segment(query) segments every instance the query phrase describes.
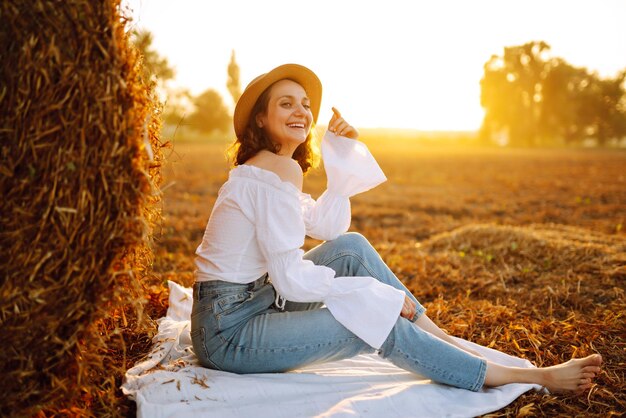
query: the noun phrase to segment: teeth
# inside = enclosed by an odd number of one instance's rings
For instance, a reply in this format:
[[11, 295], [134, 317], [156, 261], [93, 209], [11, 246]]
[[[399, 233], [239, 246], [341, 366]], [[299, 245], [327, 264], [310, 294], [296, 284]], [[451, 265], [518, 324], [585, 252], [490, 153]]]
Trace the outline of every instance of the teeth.
[[295, 127], [304, 128], [304, 124], [288, 124], [289, 127]]

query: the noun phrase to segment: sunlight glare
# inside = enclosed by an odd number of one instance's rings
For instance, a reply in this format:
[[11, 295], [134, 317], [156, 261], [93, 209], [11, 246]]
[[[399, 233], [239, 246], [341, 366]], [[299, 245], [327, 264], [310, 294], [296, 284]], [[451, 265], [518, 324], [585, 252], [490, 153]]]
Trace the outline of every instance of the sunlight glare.
[[494, 54], [502, 54], [504, 46], [518, 45], [535, 40], [544, 40], [552, 46], [553, 55], [561, 56], [576, 65], [584, 65], [605, 75], [613, 75], [626, 66], [626, 27], [618, 16], [626, 16], [626, 2], [579, 0], [546, 2], [531, 0], [513, 7], [511, 3], [485, 0], [468, 1], [411, 2], [398, 0], [378, 1], [343, 1], [321, 0], [313, 4], [279, 0], [259, 2], [237, 0], [226, 2], [143, 0], [125, 0], [134, 11], [134, 25], [153, 31], [155, 48], [175, 66], [177, 76], [171, 85], [188, 87], [194, 95], [210, 88], [217, 89], [232, 109], [233, 105], [226, 87], [226, 70], [233, 48], [240, 68], [243, 87], [257, 75], [283, 63], [294, 62], [307, 66], [317, 73], [325, 87], [319, 122], [324, 125], [331, 117], [331, 106], [337, 107], [353, 125], [360, 127], [388, 127], [430, 130], [476, 130], [484, 117], [480, 101], [480, 83], [484, 63]]

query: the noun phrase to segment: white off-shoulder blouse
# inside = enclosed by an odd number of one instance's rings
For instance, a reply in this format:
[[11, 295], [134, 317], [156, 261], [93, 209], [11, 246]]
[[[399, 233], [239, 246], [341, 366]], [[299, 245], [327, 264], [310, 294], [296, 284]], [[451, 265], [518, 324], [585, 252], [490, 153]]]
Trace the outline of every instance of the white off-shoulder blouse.
[[285, 299], [296, 302], [323, 302], [335, 318], [348, 329], [377, 350], [384, 342], [400, 314], [405, 296], [403, 292], [370, 277], [335, 277], [335, 271], [303, 259], [303, 247], [305, 234], [320, 240], [333, 240], [348, 230], [351, 218], [349, 197], [370, 189], [385, 181], [386, 177], [365, 145], [361, 142], [327, 132], [322, 141], [322, 156], [327, 176], [327, 190], [316, 200], [301, 191], [291, 183], [282, 181], [278, 175], [270, 171], [244, 164], [231, 169], [228, 180], [220, 190], [201, 243], [196, 250], [196, 281], [219, 280], [237, 283], [250, 283], [267, 272], [275, 289]]

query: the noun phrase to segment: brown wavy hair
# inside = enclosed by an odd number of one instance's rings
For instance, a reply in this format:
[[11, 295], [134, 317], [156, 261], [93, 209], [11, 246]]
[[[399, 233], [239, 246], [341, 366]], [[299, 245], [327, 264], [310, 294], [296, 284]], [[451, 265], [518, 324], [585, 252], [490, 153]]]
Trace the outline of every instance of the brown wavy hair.
[[[272, 142], [264, 130], [257, 125], [256, 121], [257, 115], [263, 114], [267, 111], [271, 90], [275, 83], [264, 90], [257, 100], [252, 110], [244, 132], [241, 137], [237, 137], [235, 141], [228, 149], [227, 153], [234, 166], [240, 165], [244, 163], [263, 149], [276, 153], [280, 151], [281, 145]], [[315, 127], [315, 123], [313, 123], [305, 141], [297, 147], [293, 154], [292, 158], [297, 161], [305, 174], [309, 169], [317, 167], [319, 163], [320, 155], [316, 140]]]

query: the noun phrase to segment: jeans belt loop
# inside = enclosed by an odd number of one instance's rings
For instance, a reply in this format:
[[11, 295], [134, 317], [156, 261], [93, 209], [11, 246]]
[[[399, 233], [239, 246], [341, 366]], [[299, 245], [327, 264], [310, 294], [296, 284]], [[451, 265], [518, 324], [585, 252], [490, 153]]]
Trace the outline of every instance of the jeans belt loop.
[[286, 303], [286, 299], [283, 297], [277, 292], [276, 294], [276, 298], [274, 303], [277, 309], [281, 311], [284, 311], [284, 308]]

